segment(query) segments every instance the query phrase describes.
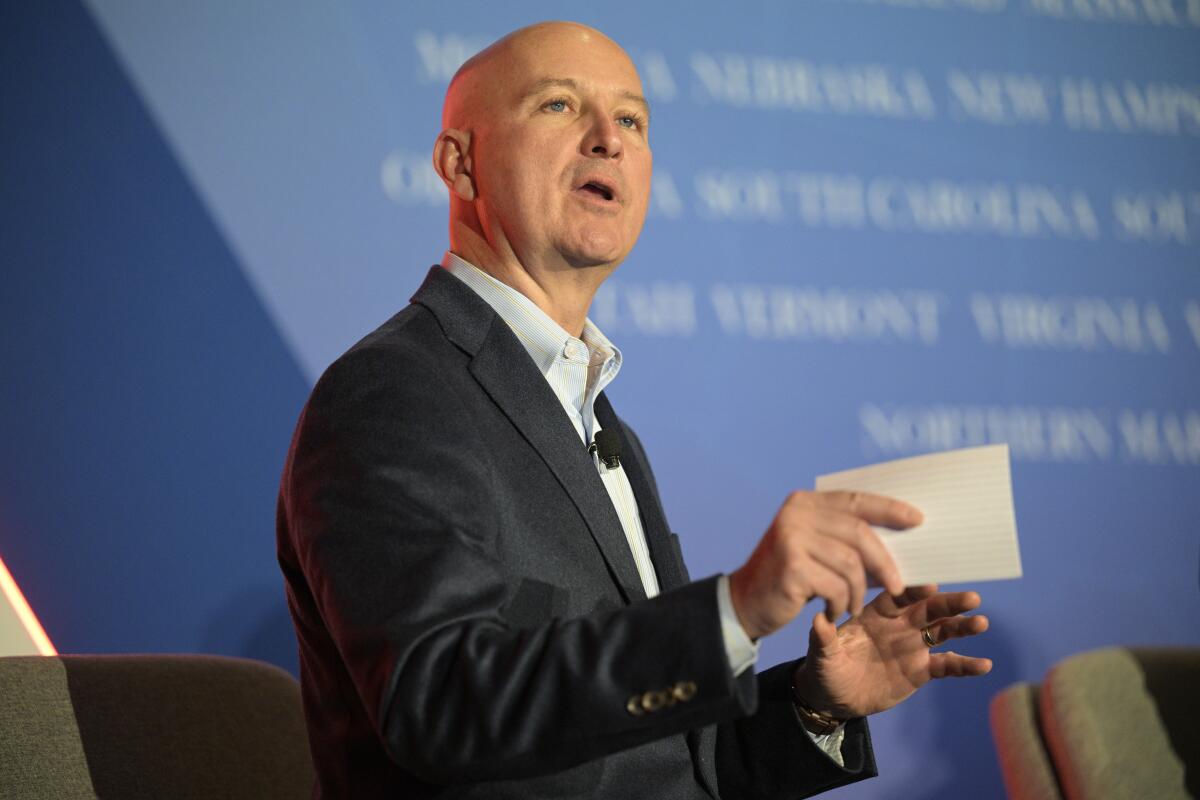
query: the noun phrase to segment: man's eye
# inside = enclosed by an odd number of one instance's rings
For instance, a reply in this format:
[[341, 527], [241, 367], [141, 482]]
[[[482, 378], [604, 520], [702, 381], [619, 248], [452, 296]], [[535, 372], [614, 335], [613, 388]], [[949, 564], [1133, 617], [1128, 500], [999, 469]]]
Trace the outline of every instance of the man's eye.
[[638, 129], [642, 127], [643, 123], [640, 117], [634, 116], [624, 116], [617, 119], [617, 123], [621, 126], [631, 129]]
[[561, 113], [567, 110], [568, 106], [567, 102], [563, 100], [556, 100], [548, 103], [543, 107], [546, 109], [557, 113]]

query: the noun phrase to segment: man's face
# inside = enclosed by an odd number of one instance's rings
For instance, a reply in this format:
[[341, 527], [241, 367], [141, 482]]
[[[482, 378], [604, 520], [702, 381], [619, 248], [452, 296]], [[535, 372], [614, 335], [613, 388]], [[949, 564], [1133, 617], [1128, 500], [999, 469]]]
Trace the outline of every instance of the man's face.
[[473, 136], [472, 153], [480, 216], [487, 238], [495, 243], [501, 234], [522, 262], [552, 263], [555, 257], [572, 267], [618, 264], [628, 254], [640, 233], [648, 203], [652, 162], [648, 136], [648, 113], [636, 69], [617, 45], [583, 28], [555, 29], [515, 44], [498, 67], [504, 77], [491, 83], [498, 91], [489, 99]]

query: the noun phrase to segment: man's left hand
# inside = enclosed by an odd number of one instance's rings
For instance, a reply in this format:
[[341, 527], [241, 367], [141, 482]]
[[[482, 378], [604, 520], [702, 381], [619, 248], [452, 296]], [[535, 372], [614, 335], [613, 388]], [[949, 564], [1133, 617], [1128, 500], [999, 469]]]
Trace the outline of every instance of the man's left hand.
[[896, 598], [883, 591], [858, 615], [837, 628], [821, 613], [814, 618], [807, 657], [795, 674], [795, 689], [800, 698], [814, 710], [826, 712], [838, 718], [847, 719], [883, 711], [903, 701], [931, 679], [983, 675], [993, 667], [990, 659], [969, 657], [948, 651], [933, 651], [921, 635], [924, 627], [937, 645], [953, 639], [977, 635], [988, 628], [988, 619], [982, 615], [962, 616], [980, 605], [981, 599], [975, 591], [939, 593], [936, 586], [912, 587]]

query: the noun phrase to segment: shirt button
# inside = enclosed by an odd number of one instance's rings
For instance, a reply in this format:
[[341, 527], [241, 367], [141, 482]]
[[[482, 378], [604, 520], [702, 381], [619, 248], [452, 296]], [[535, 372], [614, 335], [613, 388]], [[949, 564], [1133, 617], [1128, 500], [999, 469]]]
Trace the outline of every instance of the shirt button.
[[580, 359], [583, 355], [583, 349], [578, 343], [571, 341], [566, 344], [564, 351], [564, 355], [569, 359]]

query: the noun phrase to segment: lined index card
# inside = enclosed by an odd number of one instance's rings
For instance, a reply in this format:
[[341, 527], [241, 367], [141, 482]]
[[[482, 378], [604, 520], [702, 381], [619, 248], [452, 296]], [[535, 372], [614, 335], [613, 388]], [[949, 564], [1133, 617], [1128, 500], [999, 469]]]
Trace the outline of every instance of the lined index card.
[[1022, 575], [1012, 494], [1008, 444], [999, 444], [942, 452], [897, 460], [817, 477], [816, 490], [856, 490], [889, 496], [912, 504], [922, 511], [925, 518], [921, 525], [904, 531], [874, 528], [895, 559], [906, 586], [934, 583], [954, 583], [1016, 578]]

